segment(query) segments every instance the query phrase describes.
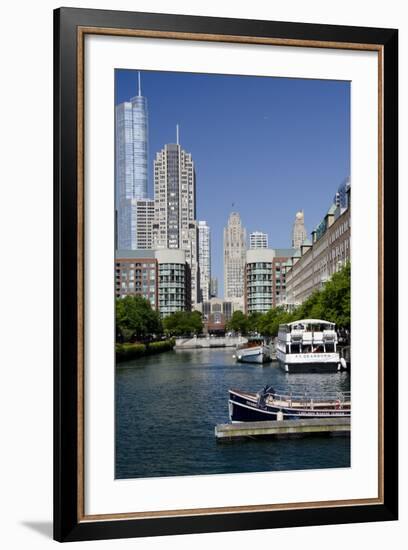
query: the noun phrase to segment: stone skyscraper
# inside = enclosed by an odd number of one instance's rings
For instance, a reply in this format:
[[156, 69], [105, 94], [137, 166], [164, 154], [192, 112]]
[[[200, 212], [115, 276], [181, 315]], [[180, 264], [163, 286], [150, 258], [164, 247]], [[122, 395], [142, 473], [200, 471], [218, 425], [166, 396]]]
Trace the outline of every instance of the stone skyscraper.
[[303, 210], [296, 212], [295, 220], [293, 225], [292, 236], [292, 247], [298, 249], [299, 249], [301, 245], [306, 239], [307, 235], [304, 222], [304, 214]]
[[166, 144], [162, 150], [157, 153], [154, 162], [154, 199], [155, 203], [153, 229], [153, 248], [158, 249], [168, 248], [185, 250], [186, 260], [190, 266], [191, 272], [191, 300], [193, 307], [199, 300], [198, 233], [198, 228], [196, 218], [196, 188], [194, 164], [191, 154], [182, 149], [179, 143], [178, 130], [177, 126], [177, 143]]
[[[138, 201], [147, 199], [148, 170], [148, 122], [147, 99], [141, 95], [140, 74], [139, 72], [138, 85], [138, 95], [116, 106], [115, 133], [116, 152], [115, 165], [115, 197], [117, 217], [117, 249], [134, 249], [138, 248], [137, 235], [137, 223]], [[152, 222], [150, 217], [148, 224]]]
[[232, 212], [229, 217], [227, 226], [224, 230], [224, 299], [238, 298], [242, 298], [244, 294], [244, 275], [246, 256], [246, 230], [242, 225], [240, 217], [238, 213]]
[[211, 248], [210, 227], [208, 226], [206, 221], [199, 221], [198, 224], [199, 246], [199, 259], [200, 279], [201, 301], [206, 301], [210, 299], [211, 275]]

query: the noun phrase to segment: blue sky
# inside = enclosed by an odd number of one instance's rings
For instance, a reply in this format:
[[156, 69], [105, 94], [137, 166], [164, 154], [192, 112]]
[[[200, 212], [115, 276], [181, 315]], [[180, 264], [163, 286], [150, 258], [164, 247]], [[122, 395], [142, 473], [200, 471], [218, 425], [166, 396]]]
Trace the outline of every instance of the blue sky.
[[[293, 79], [249, 76], [212, 75], [185, 73], [141, 71], [142, 93], [147, 99], [149, 112], [149, 196], [153, 197], [152, 167], [155, 154], [167, 143], [174, 143], [176, 139], [176, 124], [180, 125], [180, 145], [191, 154], [195, 163], [197, 188], [197, 216], [199, 220], [206, 220], [211, 227], [212, 245], [212, 275], [219, 278], [219, 295], [223, 296], [223, 229], [232, 210], [238, 211], [248, 232], [258, 230], [268, 232], [270, 248], [285, 248], [290, 246], [292, 226], [297, 209], [304, 209], [306, 229], [309, 235], [325, 214], [339, 185], [350, 173], [350, 82], [340, 81]], [[120, 103], [137, 94], [137, 66], [134, 70], [119, 70], [115, 71], [116, 103]]]

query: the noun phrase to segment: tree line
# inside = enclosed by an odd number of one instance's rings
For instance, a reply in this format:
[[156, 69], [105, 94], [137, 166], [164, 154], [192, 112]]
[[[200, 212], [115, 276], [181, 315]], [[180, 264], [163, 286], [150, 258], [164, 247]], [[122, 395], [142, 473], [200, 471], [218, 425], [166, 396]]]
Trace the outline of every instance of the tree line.
[[[290, 312], [281, 307], [272, 308], [264, 314], [254, 313], [247, 315], [240, 311], [234, 312], [226, 327], [228, 331], [238, 332], [244, 335], [255, 333], [273, 337], [278, 333], [279, 325], [305, 318], [315, 318], [335, 322], [338, 329], [350, 329], [350, 264], [346, 264], [342, 270], [334, 274], [321, 290], [315, 292], [297, 308]], [[116, 300], [116, 326], [117, 342], [149, 342], [161, 339], [163, 335], [169, 337], [196, 334], [201, 334], [203, 330], [202, 314], [197, 311], [184, 311], [176, 312], [162, 319], [159, 313], [152, 308], [149, 301], [140, 296], [127, 296]]]
[[254, 313], [247, 315], [240, 311], [235, 311], [227, 325], [227, 330], [238, 332], [244, 335], [256, 333], [272, 337], [278, 335], [279, 325], [302, 319], [309, 318], [321, 319], [336, 323], [338, 329], [350, 329], [350, 264], [348, 263], [339, 272], [335, 273], [322, 289], [313, 293], [299, 306], [290, 312], [282, 307], [276, 307], [263, 314], [259, 313]]
[[197, 311], [184, 311], [176, 312], [162, 319], [159, 313], [152, 308], [150, 302], [141, 296], [137, 295], [133, 296], [128, 295], [122, 298], [116, 298], [116, 340], [119, 342], [149, 342], [161, 339], [162, 335], [169, 336], [178, 336], [202, 333], [203, 327], [201, 314]]

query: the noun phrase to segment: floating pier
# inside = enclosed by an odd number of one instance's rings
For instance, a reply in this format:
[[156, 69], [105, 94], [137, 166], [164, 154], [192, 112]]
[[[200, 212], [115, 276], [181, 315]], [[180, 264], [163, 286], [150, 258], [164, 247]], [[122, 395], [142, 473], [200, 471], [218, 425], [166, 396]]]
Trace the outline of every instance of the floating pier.
[[215, 425], [215, 435], [218, 440], [230, 440], [238, 438], [267, 437], [276, 437], [281, 438], [300, 437], [314, 435], [350, 435], [350, 417], [342, 417], [326, 418], [315, 418], [295, 420], [245, 422]]

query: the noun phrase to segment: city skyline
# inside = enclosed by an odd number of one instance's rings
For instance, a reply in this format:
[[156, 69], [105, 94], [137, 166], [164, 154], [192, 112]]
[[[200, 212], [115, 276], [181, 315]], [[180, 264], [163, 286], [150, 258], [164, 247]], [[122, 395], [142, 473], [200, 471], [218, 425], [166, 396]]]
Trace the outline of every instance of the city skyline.
[[[149, 147], [151, 154], [148, 165], [149, 177], [147, 195], [152, 198], [153, 156], [167, 143], [175, 143], [176, 124], [180, 124], [180, 144], [193, 155], [197, 175], [197, 219], [206, 219], [212, 233], [212, 272], [219, 282], [219, 295], [223, 296], [223, 231], [230, 213], [235, 210], [239, 212], [244, 226], [249, 233], [261, 228], [270, 235], [270, 247], [282, 248], [290, 246], [293, 218], [299, 209], [305, 210], [309, 232], [317, 225], [330, 202], [333, 192], [349, 174], [349, 83], [343, 82], [255, 77], [142, 71], [143, 94], [149, 102]], [[116, 105], [134, 96], [138, 85], [138, 70], [116, 70]]]

